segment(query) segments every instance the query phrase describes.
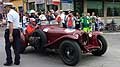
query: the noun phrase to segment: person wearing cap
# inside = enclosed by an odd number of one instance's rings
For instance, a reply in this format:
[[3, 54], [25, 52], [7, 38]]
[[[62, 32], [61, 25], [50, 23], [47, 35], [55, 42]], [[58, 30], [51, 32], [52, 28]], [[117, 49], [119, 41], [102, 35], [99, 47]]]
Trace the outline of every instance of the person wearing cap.
[[34, 19], [38, 18], [36, 15], [36, 11], [35, 10], [31, 10], [30, 13], [31, 14], [30, 18], [34, 18]]
[[19, 55], [20, 47], [20, 32], [19, 27], [20, 29], [19, 21], [20, 17], [19, 19], [19, 14], [13, 9], [12, 8], [13, 4], [11, 3], [4, 3], [5, 12], [6, 10], [7, 12], [7, 29], [5, 31], [5, 36], [4, 34], [5, 40], [5, 45], [6, 57], [7, 55], [6, 60], [6, 64], [5, 62], [4, 66], [11, 66], [13, 62], [12, 57], [11, 51], [11, 47], [13, 47], [15, 56], [14, 63], [15, 65], [19, 65], [20, 63], [20, 53]]

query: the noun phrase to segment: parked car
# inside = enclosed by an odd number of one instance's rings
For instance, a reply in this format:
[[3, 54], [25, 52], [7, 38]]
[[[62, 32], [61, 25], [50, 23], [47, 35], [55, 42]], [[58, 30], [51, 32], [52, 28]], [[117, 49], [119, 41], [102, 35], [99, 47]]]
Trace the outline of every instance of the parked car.
[[107, 48], [107, 43], [105, 39], [102, 35], [101, 32], [94, 32], [88, 33], [81, 30], [71, 29], [59, 27], [57, 23], [54, 23], [50, 24], [46, 22], [42, 23], [37, 25], [39, 26], [31, 33], [28, 33], [26, 29], [26, 32], [24, 33], [25, 37], [25, 40], [21, 42], [24, 43], [22, 48], [23, 49], [22, 52], [24, 52], [25, 48], [29, 45], [34, 47], [37, 50], [43, 52], [48, 48], [50, 49], [54, 49], [57, 50], [63, 62], [68, 65], [73, 66], [77, 64], [81, 59], [82, 53], [90, 53], [96, 56], [100, 56], [104, 54], [106, 52]]

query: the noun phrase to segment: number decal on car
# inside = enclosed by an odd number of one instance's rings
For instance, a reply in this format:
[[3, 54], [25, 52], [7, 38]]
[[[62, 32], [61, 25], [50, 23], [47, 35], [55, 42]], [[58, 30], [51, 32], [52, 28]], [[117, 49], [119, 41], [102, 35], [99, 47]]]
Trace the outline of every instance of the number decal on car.
[[49, 28], [44, 28], [43, 30], [44, 32], [48, 32]]
[[64, 30], [66, 33], [70, 33], [76, 31], [75, 29], [66, 29]]

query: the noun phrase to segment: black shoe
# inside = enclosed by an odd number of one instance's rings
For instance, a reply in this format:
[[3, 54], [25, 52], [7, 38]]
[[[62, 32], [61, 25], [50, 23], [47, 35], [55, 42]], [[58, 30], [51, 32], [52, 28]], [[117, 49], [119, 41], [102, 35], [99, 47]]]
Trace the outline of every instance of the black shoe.
[[21, 63], [19, 62], [14, 62], [15, 65], [19, 65]]
[[11, 63], [6, 62], [5, 64], [4, 62], [4, 66], [11, 66], [12, 65], [12, 61]]

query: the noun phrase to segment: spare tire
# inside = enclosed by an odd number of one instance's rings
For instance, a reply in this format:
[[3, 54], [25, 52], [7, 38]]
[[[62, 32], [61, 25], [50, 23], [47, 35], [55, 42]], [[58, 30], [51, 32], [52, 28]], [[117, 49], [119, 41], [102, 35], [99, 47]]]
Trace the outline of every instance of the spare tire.
[[41, 52], [44, 51], [44, 45], [47, 44], [47, 38], [45, 34], [42, 30], [38, 29], [36, 30], [34, 31], [36, 32], [32, 32], [34, 33], [30, 36], [29, 40], [30, 38], [29, 44], [30, 42], [30, 46], [31, 45], [37, 50]]

